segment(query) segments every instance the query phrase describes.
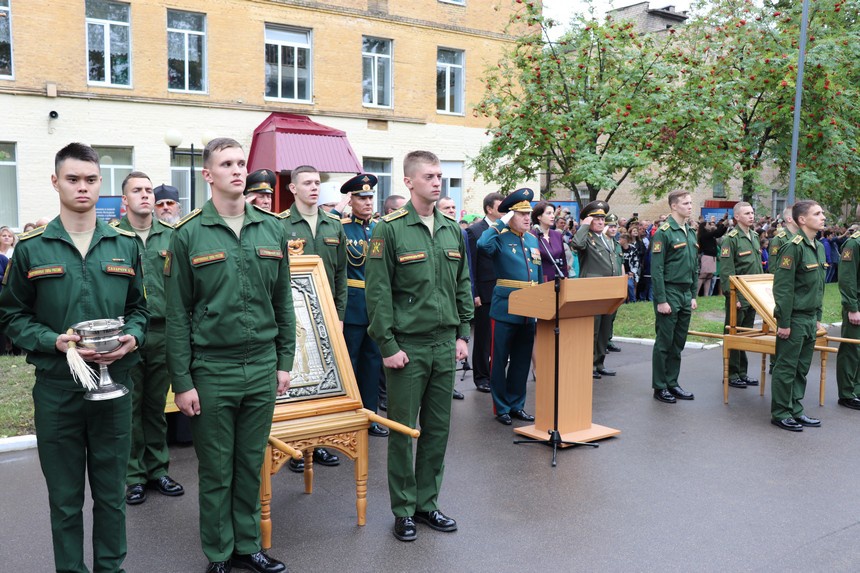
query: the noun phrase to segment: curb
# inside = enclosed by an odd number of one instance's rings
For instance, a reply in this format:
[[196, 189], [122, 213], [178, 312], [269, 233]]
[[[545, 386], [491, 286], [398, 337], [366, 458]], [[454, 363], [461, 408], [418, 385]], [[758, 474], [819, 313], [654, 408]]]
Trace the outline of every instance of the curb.
[[17, 436], [0, 439], [0, 453], [17, 451], [31, 449], [35, 448], [37, 443], [36, 436], [34, 435], [26, 435], [22, 436]]
[[[685, 349], [702, 349], [707, 350], [722, 347], [722, 342], [711, 343], [695, 342], [686, 341], [685, 345]], [[652, 346], [656, 343], [654, 339], [645, 339], [621, 337], [613, 337], [611, 340], [621, 342], [648, 346]]]

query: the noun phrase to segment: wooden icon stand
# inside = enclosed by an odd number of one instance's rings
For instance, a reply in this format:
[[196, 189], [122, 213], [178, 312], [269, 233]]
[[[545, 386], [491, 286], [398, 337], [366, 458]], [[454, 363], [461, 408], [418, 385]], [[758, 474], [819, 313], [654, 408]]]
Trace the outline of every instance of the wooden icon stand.
[[[618, 435], [620, 430], [592, 423], [593, 350], [594, 316], [614, 313], [627, 297], [627, 276], [562, 280], [559, 294], [559, 346], [558, 431], [565, 442], [590, 442]], [[554, 398], [555, 392], [555, 324], [556, 294], [552, 282], [516, 291], [509, 296], [509, 309], [512, 314], [538, 318], [536, 343], [537, 384], [535, 424], [514, 429], [516, 433], [538, 440], [545, 440], [553, 429], [555, 406]]]

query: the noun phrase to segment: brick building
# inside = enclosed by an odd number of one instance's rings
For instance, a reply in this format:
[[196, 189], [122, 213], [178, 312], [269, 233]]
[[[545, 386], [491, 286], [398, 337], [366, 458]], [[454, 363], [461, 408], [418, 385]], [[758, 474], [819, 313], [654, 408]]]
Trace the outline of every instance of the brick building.
[[[103, 195], [120, 193], [121, 179], [134, 168], [149, 173], [155, 185], [169, 181], [180, 189], [186, 210], [190, 193], [190, 158], [182, 153], [173, 157], [164, 137], [169, 128], [182, 133], [181, 153], [215, 136], [233, 136], [249, 149], [253, 130], [273, 112], [304, 115], [321, 124], [344, 131], [363, 168], [380, 176], [382, 194], [407, 194], [402, 184], [402, 156], [414, 148], [436, 151], [443, 163], [446, 190], [464, 210], [479, 212], [482, 197], [496, 187], [475, 179], [467, 162], [486, 140], [484, 119], [472, 116], [471, 105], [482, 97], [481, 75], [514, 40], [505, 30], [513, 3], [506, 0], [222, 0], [207, 2], [203, 0], [77, 0], [60, 3], [47, 0], [0, 0], [0, 214], [0, 224], [20, 228], [25, 222], [58, 213], [58, 204], [49, 180], [54, 152], [72, 140], [91, 144], [103, 155]], [[195, 202], [199, 205], [207, 196], [206, 184], [197, 176]], [[199, 154], [194, 164], [198, 173], [202, 162]]]

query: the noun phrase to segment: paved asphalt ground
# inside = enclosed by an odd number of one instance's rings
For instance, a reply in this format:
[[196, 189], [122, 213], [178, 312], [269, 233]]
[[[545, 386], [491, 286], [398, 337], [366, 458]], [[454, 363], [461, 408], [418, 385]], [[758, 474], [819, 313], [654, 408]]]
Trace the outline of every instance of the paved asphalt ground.
[[[684, 351], [681, 386], [696, 393], [695, 401], [668, 405], [653, 400], [650, 389], [651, 347], [622, 343], [623, 352], [609, 355], [606, 366], [618, 370], [618, 376], [595, 381], [594, 422], [622, 429], [621, 436], [601, 442], [600, 448], [573, 448], [560, 452], [558, 468], [551, 468], [548, 447], [513, 445], [514, 433], [493, 420], [489, 395], [476, 393], [469, 376], [457, 385], [467, 398], [453, 404], [453, 422], [440, 508], [459, 521], [457, 533], [439, 533], [419, 525], [418, 541], [402, 544], [391, 535], [393, 520], [388, 506], [385, 439], [372, 438], [366, 527], [355, 526], [353, 467], [349, 460], [336, 469], [317, 466], [314, 494], [304, 495], [301, 477], [284, 469], [273, 479], [274, 556], [286, 561], [293, 572], [452, 572], [739, 571], [860, 571], [860, 498], [858, 494], [860, 413], [836, 405], [835, 360], [830, 360], [826, 406], [817, 406], [819, 362], [814, 360], [805, 404], [810, 415], [822, 418], [823, 427], [790, 434], [769, 424], [769, 391], [761, 398], [757, 389], [731, 389], [729, 406], [722, 403], [721, 349]], [[128, 573], [203, 573], [207, 562], [199, 547], [195, 456], [192, 448], [173, 447], [171, 475], [186, 486], [187, 495], [170, 499], [151, 492], [146, 504], [128, 508]], [[44, 572], [52, 569], [47, 497], [35, 450], [0, 454], [0, 508], [4, 523], [0, 536], [0, 572]], [[532, 411], [534, 395], [531, 383], [528, 410]], [[88, 532], [90, 503], [85, 508]]]

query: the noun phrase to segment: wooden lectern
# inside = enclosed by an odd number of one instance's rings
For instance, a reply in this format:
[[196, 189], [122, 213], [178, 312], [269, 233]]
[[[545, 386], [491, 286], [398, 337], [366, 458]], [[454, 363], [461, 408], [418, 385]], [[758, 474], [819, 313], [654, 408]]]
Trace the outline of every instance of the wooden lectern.
[[[593, 355], [594, 316], [614, 313], [627, 297], [627, 276], [599, 278], [582, 278], [561, 280], [559, 296], [559, 406], [558, 429], [563, 441], [590, 442], [620, 434], [620, 430], [592, 423]], [[554, 423], [555, 345], [555, 319], [556, 303], [555, 282], [550, 282], [511, 293], [509, 300], [510, 313], [538, 318], [535, 346], [537, 362], [536, 380], [537, 384], [535, 424], [514, 429], [516, 433], [539, 440], [547, 439]]]

